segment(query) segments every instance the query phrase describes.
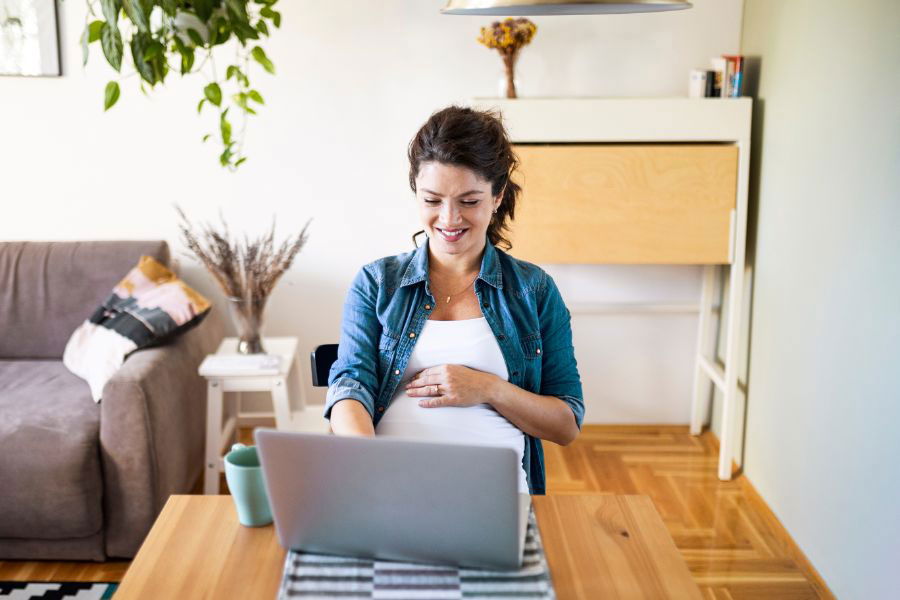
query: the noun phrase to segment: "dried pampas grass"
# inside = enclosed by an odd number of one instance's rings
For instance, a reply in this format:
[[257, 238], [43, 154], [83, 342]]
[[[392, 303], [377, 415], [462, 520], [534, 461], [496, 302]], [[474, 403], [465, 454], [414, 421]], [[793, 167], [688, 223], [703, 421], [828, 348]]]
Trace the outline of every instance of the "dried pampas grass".
[[247, 305], [255, 307], [260, 313], [277, 282], [290, 267], [294, 259], [304, 246], [308, 237], [309, 220], [298, 235], [289, 237], [276, 248], [275, 239], [275, 220], [268, 232], [252, 239], [245, 236], [241, 239], [233, 238], [225, 221], [220, 214], [221, 228], [216, 230], [206, 222], [197, 231], [179, 206], [175, 206], [181, 220], [179, 227], [183, 241], [194, 257], [199, 260], [216, 280], [225, 294], [231, 299], [240, 299]]

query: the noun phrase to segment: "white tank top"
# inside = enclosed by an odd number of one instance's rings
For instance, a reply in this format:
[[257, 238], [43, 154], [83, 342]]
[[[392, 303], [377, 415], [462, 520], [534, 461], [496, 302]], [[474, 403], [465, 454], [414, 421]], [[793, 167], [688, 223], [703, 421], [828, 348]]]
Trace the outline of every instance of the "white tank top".
[[444, 364], [457, 364], [493, 374], [508, 381], [508, 373], [501, 350], [486, 319], [482, 318], [448, 321], [426, 320], [397, 390], [391, 402], [376, 428], [376, 434], [411, 439], [480, 445], [508, 446], [516, 451], [518, 458], [519, 493], [528, 493], [527, 479], [522, 464], [525, 439], [523, 432], [486, 403], [465, 407], [447, 407], [427, 408], [417, 405], [420, 398], [408, 396], [403, 386], [423, 369]]

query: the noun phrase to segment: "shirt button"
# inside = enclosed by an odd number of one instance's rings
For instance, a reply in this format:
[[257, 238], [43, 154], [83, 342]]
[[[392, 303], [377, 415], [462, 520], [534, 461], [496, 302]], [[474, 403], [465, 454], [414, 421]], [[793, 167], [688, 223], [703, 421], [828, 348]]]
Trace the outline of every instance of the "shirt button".
[[417, 335], [413, 332], [412, 332], [410, 333], [409, 334], [409, 338], [415, 338], [416, 336]]
[[517, 376], [519, 375], [519, 371], [514, 371], [513, 374], [513, 376]]
[[384, 412], [384, 408], [383, 406], [379, 406], [377, 409], [379, 413]]
[[399, 369], [396, 369], [394, 372], [395, 375], [399, 375], [400, 373]]
[[536, 350], [536, 354], [541, 354], [541, 349], [539, 348], [537, 349]]
[[485, 302], [484, 304], [483, 302], [483, 307], [485, 308], [489, 308], [489, 303]]
[[498, 340], [505, 340], [505, 335], [503, 334], [499, 334], [497, 337]]
[[426, 310], [431, 310], [431, 306], [430, 304], [426, 304], [425, 307]]

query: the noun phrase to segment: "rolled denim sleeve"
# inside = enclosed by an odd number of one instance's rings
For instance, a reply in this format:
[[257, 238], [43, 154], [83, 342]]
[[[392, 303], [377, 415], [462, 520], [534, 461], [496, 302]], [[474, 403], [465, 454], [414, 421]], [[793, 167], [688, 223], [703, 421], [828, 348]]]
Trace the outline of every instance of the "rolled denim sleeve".
[[329, 372], [329, 385], [326, 397], [324, 417], [329, 419], [334, 404], [343, 399], [353, 399], [359, 401], [374, 419], [377, 390], [377, 377], [378, 343], [381, 332], [381, 325], [377, 317], [375, 308], [380, 283], [367, 267], [363, 267], [356, 275], [349, 289], [344, 306], [338, 351], [338, 355]]
[[545, 273], [543, 291], [538, 301], [538, 313], [541, 329], [543, 360], [541, 374], [540, 394], [559, 397], [572, 409], [579, 430], [581, 429], [584, 413], [584, 405], [582, 387], [572, 344], [571, 316], [552, 277]]

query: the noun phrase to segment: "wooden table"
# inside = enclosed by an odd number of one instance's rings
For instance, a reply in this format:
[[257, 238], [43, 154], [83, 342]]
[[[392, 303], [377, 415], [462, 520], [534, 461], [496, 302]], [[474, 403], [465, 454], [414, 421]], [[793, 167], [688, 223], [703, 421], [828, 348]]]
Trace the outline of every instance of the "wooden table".
[[[533, 497], [533, 502], [558, 600], [598, 600], [628, 598], [654, 598], [701, 599], [700, 592], [651, 501], [646, 496], [565, 495]], [[248, 528], [239, 525], [231, 496], [199, 496], [173, 495], [169, 499], [122, 581], [115, 595], [116, 600], [135, 598], [246, 598], [275, 599], [279, 587], [285, 553], [278, 542], [274, 527]]]

